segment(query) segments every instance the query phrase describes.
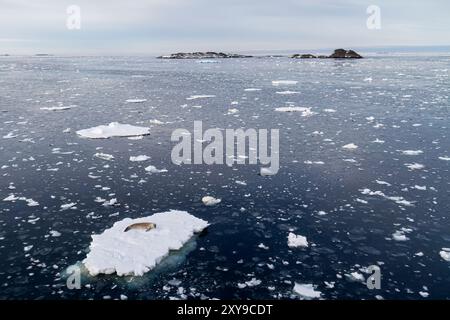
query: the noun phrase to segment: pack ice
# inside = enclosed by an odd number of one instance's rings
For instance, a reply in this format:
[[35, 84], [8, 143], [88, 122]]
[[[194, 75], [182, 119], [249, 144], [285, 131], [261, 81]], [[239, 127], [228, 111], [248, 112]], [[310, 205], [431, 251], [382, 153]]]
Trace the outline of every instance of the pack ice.
[[[162, 259], [168, 255], [171, 250], [178, 250], [196, 233], [200, 232], [208, 226], [208, 222], [201, 219], [197, 218], [185, 211], [170, 210], [170, 211], [157, 213], [150, 216], [134, 219], [127, 218], [117, 222], [110, 228], [98, 235], [92, 235], [92, 241], [90, 245], [90, 250], [83, 262], [92, 277], [101, 274], [111, 274], [115, 273], [119, 276], [133, 275], [140, 276], [154, 268]], [[156, 228], [149, 231], [135, 229], [124, 232], [125, 229], [132, 224], [150, 222], [156, 224]]]
[[113, 122], [106, 125], [102, 125], [86, 129], [76, 131], [77, 134], [85, 138], [98, 139], [114, 137], [128, 137], [146, 135], [150, 134], [150, 129], [146, 127], [135, 126], [127, 124], [122, 124], [117, 122]]

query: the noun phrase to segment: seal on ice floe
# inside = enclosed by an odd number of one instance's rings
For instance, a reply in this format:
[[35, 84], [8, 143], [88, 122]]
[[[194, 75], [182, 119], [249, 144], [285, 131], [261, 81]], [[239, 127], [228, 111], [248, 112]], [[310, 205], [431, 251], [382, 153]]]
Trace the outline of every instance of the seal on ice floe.
[[129, 232], [127, 231], [135, 229], [140, 230], [149, 231], [152, 229], [156, 228], [156, 224], [148, 222], [144, 222], [140, 223], [137, 223], [129, 225], [124, 231], [125, 232]]

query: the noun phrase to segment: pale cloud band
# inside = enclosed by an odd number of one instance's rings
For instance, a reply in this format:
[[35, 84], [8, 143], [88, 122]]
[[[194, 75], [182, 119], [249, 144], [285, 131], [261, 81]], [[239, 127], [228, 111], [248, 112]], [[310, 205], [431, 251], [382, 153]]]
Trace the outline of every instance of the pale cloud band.
[[[447, 16], [450, 11], [450, 1], [445, 0], [423, 1], [389, 0], [372, 1], [344, 0], [340, 1], [322, 0], [239, 0], [218, 1], [214, 0], [142, 0], [126, 1], [110, 0], [40, 0], [0, 0], [0, 53], [27, 53], [40, 52], [63, 53], [115, 53], [159, 53], [183, 50], [214, 50], [237, 51], [330, 48], [345, 46], [443, 45], [450, 45], [450, 21]], [[67, 8], [72, 5], [81, 7], [82, 27], [74, 33], [66, 28]], [[375, 5], [381, 9], [384, 27], [373, 30], [366, 27], [367, 7]]]

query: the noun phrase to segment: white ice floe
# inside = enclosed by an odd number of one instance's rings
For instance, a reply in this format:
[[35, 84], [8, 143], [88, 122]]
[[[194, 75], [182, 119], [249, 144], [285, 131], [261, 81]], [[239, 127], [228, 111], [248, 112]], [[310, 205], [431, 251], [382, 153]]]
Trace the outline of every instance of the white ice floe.
[[280, 91], [276, 92], [276, 94], [283, 95], [290, 95], [297, 94], [301, 93], [296, 91], [292, 91], [286, 90], [288, 91]]
[[405, 165], [408, 169], [412, 171], [413, 170], [420, 170], [426, 167], [422, 164], [417, 163], [413, 163], [411, 164], [405, 164]]
[[40, 110], [53, 111], [61, 111], [70, 109], [77, 106], [72, 105], [68, 105], [70, 106], [62, 106], [46, 107], [41, 107]]
[[214, 95], [192, 95], [189, 97], [185, 99], [188, 100], [193, 100], [207, 98], [213, 98], [217, 96]]
[[352, 143], [342, 146], [343, 149], [352, 150], [356, 149], [359, 147], [356, 145], [357, 144]]
[[50, 232], [49, 232], [52, 237], [57, 237], [61, 236], [61, 233], [55, 230], [50, 230]]
[[448, 161], [450, 161], [450, 157], [444, 156], [440, 156], [442, 157], [438, 157], [439, 160]]
[[277, 173], [269, 168], [260, 168], [260, 175], [263, 176], [271, 176], [276, 174]]
[[203, 204], [206, 206], [212, 206], [220, 203], [221, 201], [221, 199], [215, 198], [211, 196], [204, 196], [202, 199]]
[[64, 204], [60, 206], [60, 209], [63, 210], [67, 210], [72, 208], [77, 204], [75, 203], [71, 202], [73, 203]]
[[330, 113], [334, 113], [337, 111], [334, 109], [328, 108], [323, 110], [325, 111], [324, 112]]
[[440, 257], [444, 260], [450, 262], [450, 248], [442, 248], [442, 249], [439, 253]]
[[240, 288], [247, 287], [254, 287], [260, 285], [262, 281], [255, 278], [253, 278], [250, 280], [245, 282], [243, 287], [242, 284], [239, 286]]
[[160, 125], [165, 124], [165, 123], [159, 120], [155, 119], [151, 119], [150, 121], [149, 119], [149, 123], [157, 125]]
[[88, 138], [94, 139], [116, 137], [126, 137], [147, 135], [150, 134], [150, 129], [146, 127], [135, 126], [127, 124], [122, 124], [117, 122], [113, 122], [109, 124], [76, 131], [77, 134], [83, 137]]
[[423, 151], [421, 150], [405, 150], [401, 151], [403, 153], [401, 154], [412, 156], [423, 154]]
[[145, 155], [139, 155], [137, 156], [130, 156], [129, 160], [132, 162], [139, 162], [146, 161], [150, 159], [150, 157]]
[[142, 103], [147, 101], [147, 99], [129, 99], [125, 101], [128, 103]]
[[288, 238], [288, 246], [292, 248], [299, 247], [308, 247], [308, 244], [307, 239], [305, 236], [297, 235], [293, 234], [295, 233], [289, 233]]
[[288, 107], [279, 107], [275, 109], [275, 111], [280, 112], [300, 112], [302, 113], [301, 116], [306, 117], [313, 115], [317, 113], [311, 111], [311, 108], [303, 107], [294, 107], [290, 106]]
[[249, 92], [261, 91], [261, 89], [259, 88], [247, 88], [245, 89], [244, 90], [244, 91]]
[[168, 172], [168, 170], [166, 169], [157, 169], [155, 166], [151, 165], [147, 167], [146, 166], [145, 171], [146, 171], [150, 173], [161, 173]]
[[321, 293], [320, 291], [316, 291], [313, 285], [314, 284], [303, 284], [295, 283], [295, 285], [293, 289], [294, 292], [300, 296], [307, 299], [319, 298], [321, 297]]
[[298, 81], [290, 80], [274, 80], [276, 81], [272, 81], [272, 85], [274, 86], [289, 85], [294, 85], [298, 83]]
[[365, 280], [365, 278], [363, 274], [356, 271], [344, 275], [346, 276], [348, 280], [356, 282], [364, 282]]
[[381, 191], [373, 191], [367, 188], [360, 190], [363, 195], [375, 196], [379, 196], [389, 200], [393, 201], [398, 204], [406, 206], [412, 206], [414, 205], [413, 202], [409, 201], [404, 198], [400, 196], [389, 196], [384, 193]]
[[96, 153], [95, 152], [94, 157], [104, 160], [110, 161], [114, 159], [114, 156], [110, 154], [102, 153]]
[[396, 241], [406, 241], [410, 239], [405, 235], [404, 231], [398, 230], [396, 231], [392, 234], [392, 238]]
[[27, 204], [27, 206], [34, 207], [34, 206], [38, 206], [39, 204], [38, 202], [30, 198], [15, 196], [14, 194], [10, 194], [10, 195], [3, 199], [3, 201], [10, 202], [21, 201], [25, 201]]
[[[101, 234], [92, 236], [92, 241], [90, 245], [90, 250], [83, 262], [89, 273], [93, 276], [100, 274], [111, 274], [115, 273], [119, 276], [132, 275], [136, 275], [140, 276], [154, 268], [162, 259], [168, 255], [171, 250], [178, 250], [196, 233], [200, 232], [208, 226], [208, 222], [195, 217], [187, 212], [183, 211], [171, 210], [171, 211], [158, 213], [145, 217], [134, 219], [127, 218], [117, 222], [110, 228], [106, 230]], [[127, 227], [133, 224], [150, 222], [155, 224], [156, 228], [148, 231], [136, 229], [124, 232]]]

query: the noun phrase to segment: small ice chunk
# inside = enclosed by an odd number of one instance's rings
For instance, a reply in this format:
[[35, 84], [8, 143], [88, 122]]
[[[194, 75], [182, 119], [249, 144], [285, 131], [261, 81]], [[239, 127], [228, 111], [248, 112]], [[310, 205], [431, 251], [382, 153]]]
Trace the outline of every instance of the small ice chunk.
[[129, 99], [125, 101], [128, 103], [142, 103], [147, 101], [147, 99]]
[[276, 172], [275, 172], [269, 168], [260, 168], [260, 175], [263, 176], [271, 176], [276, 174]]
[[297, 235], [293, 233], [289, 233], [288, 238], [288, 246], [292, 248], [299, 247], [308, 247], [308, 244], [307, 239], [305, 236]]
[[320, 298], [321, 294], [321, 292], [320, 291], [316, 291], [313, 285], [314, 284], [303, 284], [295, 283], [295, 285], [293, 289], [294, 292], [302, 297], [307, 299]]
[[261, 89], [259, 88], [247, 88], [243, 90], [246, 92], [250, 92], [261, 91]]
[[364, 275], [360, 273], [355, 271], [348, 274], [346, 274], [346, 276], [350, 281], [359, 282], [364, 282], [365, 280]]
[[405, 235], [403, 231], [394, 231], [396, 232], [392, 234], [393, 239], [396, 241], [406, 241], [410, 239]]
[[50, 230], [50, 235], [53, 237], [57, 237], [61, 236], [61, 233], [55, 230]]
[[292, 80], [274, 80], [276, 81], [272, 81], [272, 85], [274, 86], [289, 85], [294, 85], [298, 83], [298, 81]]
[[202, 199], [203, 204], [207, 206], [212, 206], [220, 203], [221, 201], [221, 199], [215, 198], [211, 196], [204, 196]]
[[276, 94], [283, 95], [288, 95], [299, 94], [299, 92], [297, 91], [292, 91], [286, 90], [288, 91], [280, 91], [276, 92]]
[[102, 153], [95, 153], [94, 156], [95, 157], [103, 160], [110, 161], [114, 159], [114, 156], [110, 154]]
[[[111, 274], [115, 273], [119, 276], [133, 275], [140, 276], [154, 268], [162, 259], [168, 255], [171, 250], [178, 250], [196, 233], [200, 232], [208, 226], [208, 222], [195, 217], [184, 211], [170, 210], [172, 211], [156, 213], [150, 216], [134, 219], [127, 218], [117, 222], [110, 228], [98, 235], [93, 235], [90, 250], [83, 262], [89, 273], [93, 276], [100, 274]], [[130, 224], [149, 222], [155, 223], [156, 228], [146, 232], [146, 231], [136, 229], [125, 232], [124, 231]]]
[[356, 144], [352, 143], [348, 144], [345, 145], [341, 147], [344, 149], [351, 150], [357, 149], [359, 147]]
[[405, 164], [405, 165], [408, 169], [412, 171], [413, 170], [420, 170], [426, 167], [422, 164], [416, 163], [412, 163], [410, 164]]
[[139, 155], [137, 156], [130, 156], [129, 160], [132, 162], [137, 162], [146, 161], [150, 159], [150, 157], [145, 155]]
[[157, 169], [155, 166], [151, 165], [147, 167], [146, 166], [145, 171], [146, 171], [150, 173], [161, 173], [168, 172], [168, 170], [166, 169]]
[[214, 95], [192, 95], [189, 97], [185, 99], [189, 100], [193, 100], [207, 98], [212, 98], [217, 96]]
[[69, 106], [62, 106], [46, 107], [41, 107], [40, 110], [53, 111], [61, 111], [70, 109], [75, 106], [71, 105]]
[[76, 205], [76, 203], [71, 202], [73, 203], [64, 204], [60, 206], [61, 210], [66, 210], [70, 209]]
[[147, 135], [150, 134], [150, 129], [146, 127], [135, 126], [127, 124], [122, 124], [117, 122], [113, 122], [109, 124], [76, 131], [77, 134], [81, 136], [86, 138], [97, 139], [115, 137], [127, 137]]
[[403, 149], [402, 154], [412, 156], [419, 155], [423, 153], [423, 151], [421, 150], [404, 150]]
[[442, 249], [439, 253], [440, 257], [444, 260], [450, 262], [450, 248], [442, 248]]
[[311, 111], [311, 108], [301, 107], [294, 107], [291, 106], [287, 107], [279, 107], [275, 109], [275, 111], [280, 112], [299, 112], [303, 113], [301, 115], [304, 117], [310, 116], [315, 114], [315, 113]]

